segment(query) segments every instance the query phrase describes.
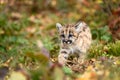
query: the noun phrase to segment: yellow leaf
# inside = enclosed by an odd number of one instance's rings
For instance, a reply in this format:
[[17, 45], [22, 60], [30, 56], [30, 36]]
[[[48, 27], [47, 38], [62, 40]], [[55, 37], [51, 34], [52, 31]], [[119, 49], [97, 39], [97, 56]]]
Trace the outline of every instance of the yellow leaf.
[[9, 79], [7, 80], [27, 80], [26, 76], [20, 72], [14, 72], [16, 71], [12, 72]]

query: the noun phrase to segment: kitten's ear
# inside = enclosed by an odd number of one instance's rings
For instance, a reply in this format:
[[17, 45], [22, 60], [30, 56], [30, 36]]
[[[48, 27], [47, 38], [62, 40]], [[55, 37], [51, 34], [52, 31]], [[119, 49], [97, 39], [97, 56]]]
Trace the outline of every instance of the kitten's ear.
[[76, 31], [79, 32], [85, 25], [86, 27], [86, 23], [84, 22], [78, 22], [75, 26]]
[[56, 23], [56, 27], [58, 30], [59, 32], [61, 30], [62, 26], [60, 23]]

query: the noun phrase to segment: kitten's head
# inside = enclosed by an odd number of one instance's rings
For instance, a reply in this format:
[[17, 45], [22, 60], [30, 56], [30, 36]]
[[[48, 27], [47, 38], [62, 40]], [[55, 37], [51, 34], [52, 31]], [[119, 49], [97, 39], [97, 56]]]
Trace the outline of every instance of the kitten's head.
[[56, 26], [58, 30], [60, 38], [63, 44], [70, 44], [74, 43], [77, 39], [79, 35], [79, 33], [83, 32], [82, 31], [82, 27], [87, 25], [83, 22], [80, 22], [74, 25], [73, 24], [61, 25], [60, 23], [56, 23]]

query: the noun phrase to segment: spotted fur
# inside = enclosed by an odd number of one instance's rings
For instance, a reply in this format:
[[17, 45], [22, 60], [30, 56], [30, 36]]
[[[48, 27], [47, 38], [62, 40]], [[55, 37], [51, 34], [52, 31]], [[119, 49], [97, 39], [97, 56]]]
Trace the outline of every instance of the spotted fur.
[[61, 41], [60, 47], [60, 51], [58, 57], [58, 62], [63, 65], [65, 65], [70, 54], [74, 54], [76, 53], [78, 54], [80, 59], [83, 61], [84, 61], [86, 54], [86, 52], [89, 48], [91, 44], [92, 39], [91, 34], [90, 28], [88, 26], [85, 22], [80, 22], [78, 23], [74, 25], [75, 24], [70, 24], [64, 25], [64, 26], [59, 23], [56, 23], [56, 26], [58, 30], [60, 39]]

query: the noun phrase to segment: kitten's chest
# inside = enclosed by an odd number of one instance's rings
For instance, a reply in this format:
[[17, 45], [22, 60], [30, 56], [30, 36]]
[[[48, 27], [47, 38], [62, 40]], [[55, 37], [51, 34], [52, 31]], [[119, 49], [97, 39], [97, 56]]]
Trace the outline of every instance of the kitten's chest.
[[75, 45], [71, 46], [69, 46], [69, 49], [72, 54], [76, 53], [80, 53], [80, 52], [79, 48]]

